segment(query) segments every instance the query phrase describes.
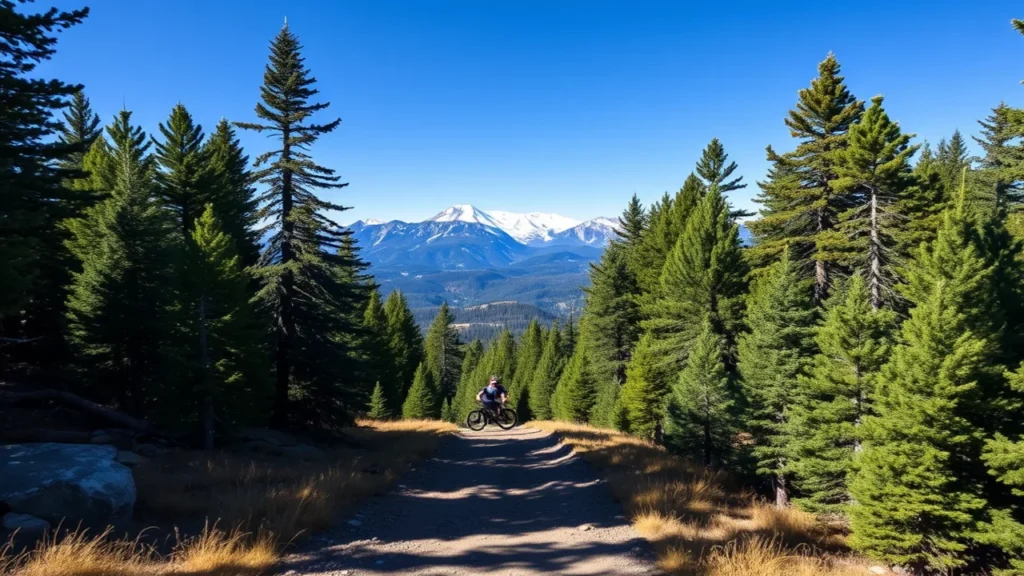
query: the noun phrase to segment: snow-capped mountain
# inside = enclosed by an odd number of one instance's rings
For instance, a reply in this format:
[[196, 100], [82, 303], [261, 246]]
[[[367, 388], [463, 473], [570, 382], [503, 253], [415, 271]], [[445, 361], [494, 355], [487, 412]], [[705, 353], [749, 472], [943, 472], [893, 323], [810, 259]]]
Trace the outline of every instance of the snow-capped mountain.
[[526, 214], [504, 211], [484, 211], [470, 205], [455, 205], [444, 210], [428, 220], [438, 222], [456, 221], [476, 223], [486, 226], [500, 229], [521, 243], [528, 245], [540, 245], [551, 241], [555, 235], [580, 224], [578, 220], [555, 214], [538, 212]]
[[[526, 259], [543, 250], [546, 255], [564, 248], [570, 251], [584, 247], [602, 249], [614, 238], [617, 221], [605, 217], [583, 222], [556, 214], [542, 213], [523, 214], [505, 211], [484, 211], [469, 205], [455, 205], [422, 222], [364, 220], [350, 226], [365, 257], [375, 266], [433, 267], [441, 270], [463, 269], [500, 268]], [[587, 258], [593, 258], [593, 253], [587, 252]]]

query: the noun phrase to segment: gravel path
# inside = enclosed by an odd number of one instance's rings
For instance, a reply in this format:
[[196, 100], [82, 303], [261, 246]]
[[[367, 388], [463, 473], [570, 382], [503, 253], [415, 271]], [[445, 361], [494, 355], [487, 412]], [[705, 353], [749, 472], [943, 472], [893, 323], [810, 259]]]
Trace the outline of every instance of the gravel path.
[[656, 574], [648, 545], [635, 533], [595, 472], [549, 434], [523, 426], [507, 432], [489, 428], [481, 432], [464, 432], [446, 441], [436, 457], [399, 480], [399, 484], [386, 496], [368, 499], [357, 513], [341, 522], [341, 527], [314, 540], [306, 551], [289, 556], [280, 573], [294, 576], [455, 575], [613, 575]]

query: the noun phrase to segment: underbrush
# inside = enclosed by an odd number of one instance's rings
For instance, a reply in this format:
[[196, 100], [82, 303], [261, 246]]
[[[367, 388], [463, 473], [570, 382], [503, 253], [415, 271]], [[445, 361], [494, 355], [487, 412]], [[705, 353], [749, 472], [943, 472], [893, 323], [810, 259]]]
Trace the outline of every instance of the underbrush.
[[655, 444], [614, 431], [557, 422], [537, 422], [530, 425], [557, 434], [586, 461], [603, 472], [616, 498], [621, 502], [638, 533], [654, 545], [660, 568], [671, 574], [694, 576], [847, 576], [871, 574], [868, 564], [847, 552], [842, 534], [831, 527], [818, 522], [815, 517], [794, 508], [779, 509], [746, 492], [724, 473], [712, 471], [671, 454]]
[[435, 452], [444, 435], [455, 429], [453, 425], [436, 421], [365, 422], [343, 432], [354, 447], [327, 451], [320, 458], [304, 461], [266, 455], [180, 451], [139, 466], [134, 473], [137, 489], [136, 516], [155, 524], [197, 524], [202, 527], [192, 536], [180, 537], [170, 551], [161, 553], [142, 532], [135, 540], [113, 538], [110, 532], [91, 536], [85, 531], [70, 531], [42, 540], [34, 550], [14, 553], [10, 545], [0, 551], [0, 574], [19, 576], [258, 576], [275, 565], [283, 548], [296, 540], [326, 527], [365, 497], [384, 492], [394, 479]]

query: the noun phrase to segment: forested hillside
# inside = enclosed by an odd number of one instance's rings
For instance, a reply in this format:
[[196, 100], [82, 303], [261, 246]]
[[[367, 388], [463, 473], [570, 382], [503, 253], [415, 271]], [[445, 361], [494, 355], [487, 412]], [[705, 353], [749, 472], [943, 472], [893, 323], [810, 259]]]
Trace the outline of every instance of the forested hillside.
[[[729, 195], [748, 187], [719, 139], [710, 140], [677, 191], [645, 207], [635, 194], [621, 213], [619, 238], [590, 264], [554, 254], [538, 266], [580, 268], [557, 288], [539, 286], [514, 270], [458, 277], [468, 287], [497, 281], [492, 300], [571, 302], [572, 279], [588, 275], [583, 307], [558, 314], [507, 304], [496, 320], [481, 304], [403, 291], [405, 275], [374, 279], [350, 230], [334, 221], [347, 207], [324, 200], [324, 191], [346, 192], [337, 167], [319, 164], [318, 140], [341, 125], [303, 60], [300, 40], [286, 24], [273, 39], [254, 110], [224, 110], [225, 121], [203, 128], [181, 102], [157, 126], [140, 126], [126, 108], [110, 119], [95, 115], [85, 87], [39, 76], [36, 67], [53, 56], [58, 31], [81, 24], [89, 11], [33, 13], [31, 4], [0, 2], [0, 366], [5, 381], [64, 390], [156, 424], [187, 442], [214, 449], [224, 431], [250, 424], [319, 431], [350, 424], [356, 416], [463, 420], [490, 375], [500, 376], [521, 419], [555, 419], [612, 428], [640, 437], [748, 485], [780, 507], [795, 506], [848, 528], [853, 549], [912, 574], [1024, 574], [1024, 110], [995, 102], [970, 135], [956, 132], [930, 147], [888, 115], [884, 98], [851, 94], [836, 55], [828, 54], [777, 130], [792, 137], [787, 146], [766, 149], [770, 172], [757, 185], [760, 213], [747, 222], [753, 241], [741, 241], [738, 219], [752, 216], [730, 206]], [[243, 151], [237, 134], [244, 129], [267, 136], [263, 149]], [[969, 155], [967, 138], [976, 140], [983, 155]]]

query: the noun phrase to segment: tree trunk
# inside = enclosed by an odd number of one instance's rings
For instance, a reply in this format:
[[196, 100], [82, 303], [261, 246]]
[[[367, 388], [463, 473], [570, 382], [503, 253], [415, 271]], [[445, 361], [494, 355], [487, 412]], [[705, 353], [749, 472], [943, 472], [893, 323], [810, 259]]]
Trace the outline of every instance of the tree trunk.
[[215, 418], [213, 401], [212, 378], [207, 331], [206, 294], [200, 297], [198, 309], [199, 319], [199, 344], [203, 399], [201, 409], [200, 418], [202, 429], [203, 448], [211, 451], [214, 447], [214, 430]]
[[[815, 274], [814, 299], [817, 304], [820, 304], [828, 298], [829, 278], [828, 270], [824, 262], [819, 259], [815, 259]], [[824, 215], [824, 211], [820, 209], [816, 213], [817, 221], [817, 232], [820, 233], [824, 232], [826, 227]]]
[[778, 474], [775, 480], [775, 485], [776, 507], [779, 508], [785, 508], [789, 506], [789, 497], [787, 481], [783, 474]]
[[869, 261], [869, 283], [872, 307], [877, 310], [882, 307], [882, 283], [881, 248], [878, 219], [878, 199], [877, 190], [871, 188], [870, 218]]
[[[292, 346], [296, 330], [293, 312], [294, 278], [290, 270], [284, 270], [282, 278], [282, 292], [280, 298], [280, 316], [277, 328], [278, 336], [276, 355], [276, 378], [273, 407], [272, 425], [279, 429], [287, 427], [289, 415], [289, 391], [292, 362]], [[292, 190], [292, 172], [286, 169], [282, 171], [282, 200], [281, 213], [282, 229], [281, 260], [282, 264], [288, 264], [295, 259], [292, 243], [294, 226], [290, 218], [293, 203]], [[290, 162], [290, 131], [286, 127], [282, 132], [283, 149], [281, 156], [281, 162]]]
[[712, 446], [711, 425], [710, 420], [706, 419], [704, 423], [704, 462], [706, 466], [710, 467], [712, 463]]

